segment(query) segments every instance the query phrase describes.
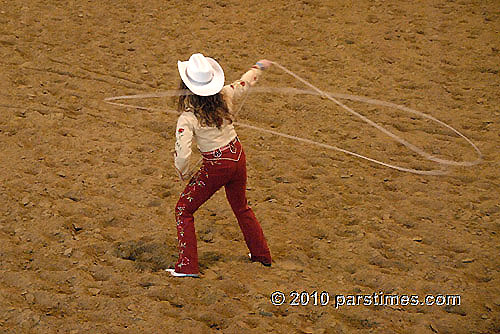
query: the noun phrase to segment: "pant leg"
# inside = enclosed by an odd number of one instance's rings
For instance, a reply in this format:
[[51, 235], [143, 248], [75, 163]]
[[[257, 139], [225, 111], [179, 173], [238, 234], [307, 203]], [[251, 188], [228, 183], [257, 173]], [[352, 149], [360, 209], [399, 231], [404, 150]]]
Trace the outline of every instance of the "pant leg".
[[247, 179], [246, 160], [244, 152], [243, 152], [237, 164], [237, 170], [229, 182], [225, 186], [226, 196], [236, 217], [248, 248], [250, 251], [253, 261], [258, 261], [266, 263], [271, 263], [271, 255], [261, 227], [252, 210], [248, 205], [246, 195], [246, 183]]
[[193, 176], [183, 192], [181, 194], [175, 209], [175, 214], [177, 229], [179, 256], [178, 260], [175, 266], [175, 271], [180, 273], [195, 274], [199, 273], [197, 246], [197, 242], [194, 224], [194, 212], [228, 181], [228, 173], [223, 169], [211, 168], [210, 163], [204, 163], [198, 172]]

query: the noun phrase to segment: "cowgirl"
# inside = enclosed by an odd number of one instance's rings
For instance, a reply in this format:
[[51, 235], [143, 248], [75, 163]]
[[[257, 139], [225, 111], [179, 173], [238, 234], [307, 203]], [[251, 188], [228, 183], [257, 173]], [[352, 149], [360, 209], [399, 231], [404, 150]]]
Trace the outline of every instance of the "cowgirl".
[[247, 175], [245, 154], [232, 123], [233, 101], [242, 96], [250, 87], [256, 83], [262, 71], [270, 66], [271, 62], [267, 60], [260, 60], [238, 80], [231, 84], [224, 86], [224, 74], [220, 65], [213, 59], [198, 53], [191, 56], [188, 61], [178, 61], [178, 68], [181, 79], [180, 88], [187, 93], [179, 97], [178, 109], [181, 114], [178, 119], [176, 130], [175, 159], [175, 166], [181, 180], [186, 180], [189, 176], [189, 161], [191, 154], [191, 144], [194, 136], [204, 161], [198, 172], [192, 177], [181, 195], [175, 209], [178, 241], [179, 257], [174, 269], [166, 269], [175, 277], [199, 277], [197, 246], [193, 213], [219, 189], [224, 186], [227, 199], [237, 219], [250, 253], [251, 260], [267, 266], [271, 266], [271, 255], [261, 227], [247, 201], [245, 193]]

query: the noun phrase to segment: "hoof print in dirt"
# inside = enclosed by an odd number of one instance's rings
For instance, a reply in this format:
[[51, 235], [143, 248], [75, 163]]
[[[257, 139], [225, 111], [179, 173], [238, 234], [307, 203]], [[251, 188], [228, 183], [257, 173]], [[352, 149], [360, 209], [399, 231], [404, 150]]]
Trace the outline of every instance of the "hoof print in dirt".
[[199, 264], [201, 269], [207, 269], [211, 267], [216, 263], [221, 261], [221, 256], [219, 253], [211, 252], [206, 252], [201, 254], [200, 255]]
[[140, 270], [145, 270], [158, 271], [168, 267], [173, 263], [175, 263], [177, 251], [164, 243], [152, 241], [153, 242], [133, 241], [120, 242], [115, 245], [115, 256], [122, 259], [134, 261], [136, 266]]

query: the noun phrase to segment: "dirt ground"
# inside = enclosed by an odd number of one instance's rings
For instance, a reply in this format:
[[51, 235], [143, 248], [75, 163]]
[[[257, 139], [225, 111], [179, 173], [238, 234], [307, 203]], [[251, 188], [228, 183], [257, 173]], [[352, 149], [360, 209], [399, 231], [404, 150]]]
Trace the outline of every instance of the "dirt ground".
[[[3, 1], [0, 10], [0, 328], [5, 333], [500, 333], [500, 182], [499, 177], [500, 5], [498, 1], [453, 0], [395, 1], [322, 1], [318, 0], [261, 2], [228, 0], [208, 1]], [[478, 166], [453, 168], [447, 176], [422, 176], [392, 170], [351, 156], [240, 127], [236, 129], [248, 154], [248, 197], [268, 239], [274, 261], [271, 269], [248, 261], [245, 243], [222, 190], [195, 214], [202, 279], [174, 279], [162, 270], [175, 264], [177, 253], [173, 209], [184, 184], [176, 180], [172, 157], [176, 116], [161, 111], [175, 108], [171, 98], [136, 100], [136, 104], [161, 109], [155, 112], [104, 104], [105, 97], [166, 91], [178, 87], [177, 60], [185, 60], [195, 51], [216, 58], [225, 70], [227, 83], [237, 78], [261, 57], [277, 61], [325, 91], [365, 96], [411, 107], [443, 120], [469, 137], [483, 151], [483, 161]], [[439, 168], [356, 119], [330, 101], [313, 96], [264, 93], [249, 95], [239, 116], [239, 121], [337, 146], [405, 167], [428, 169]], [[438, 157], [462, 161], [476, 158], [471, 146], [444, 127], [389, 108], [347, 101], [344, 103]], [[461, 295], [461, 306], [366, 305], [335, 307], [334, 294], [378, 294]], [[264, 74], [260, 87], [305, 87], [275, 67]], [[327, 292], [331, 295], [328, 305], [291, 305], [290, 292]], [[270, 294], [279, 289], [288, 297], [282, 306], [271, 305]]]

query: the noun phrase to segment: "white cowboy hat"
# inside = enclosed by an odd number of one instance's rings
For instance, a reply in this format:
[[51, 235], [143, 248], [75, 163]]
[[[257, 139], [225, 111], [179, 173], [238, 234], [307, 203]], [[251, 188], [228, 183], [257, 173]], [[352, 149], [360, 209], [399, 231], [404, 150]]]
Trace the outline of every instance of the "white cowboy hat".
[[181, 78], [184, 83], [194, 94], [202, 96], [209, 96], [217, 93], [224, 87], [224, 73], [220, 65], [214, 59], [204, 56], [200, 53], [192, 54], [188, 61], [178, 61], [178, 68]]

